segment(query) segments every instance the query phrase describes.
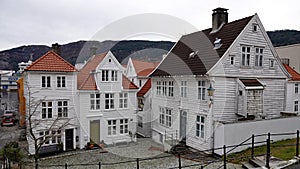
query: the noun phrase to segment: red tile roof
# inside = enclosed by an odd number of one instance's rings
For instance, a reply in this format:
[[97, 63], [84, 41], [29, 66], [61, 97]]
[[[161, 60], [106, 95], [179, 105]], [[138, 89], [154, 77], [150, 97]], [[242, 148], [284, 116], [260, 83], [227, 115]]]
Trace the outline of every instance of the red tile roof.
[[290, 65], [284, 64], [283, 64], [285, 68], [291, 76], [290, 82], [291, 81], [300, 81], [300, 74], [289, 66]]
[[140, 60], [132, 59], [132, 62], [136, 72], [138, 76], [146, 76], [146, 77], [158, 66], [159, 62], [149, 62]]
[[[107, 54], [107, 52], [99, 55], [97, 55], [91, 58], [84, 66], [80, 71], [78, 74], [77, 79], [78, 90], [97, 90], [97, 87], [95, 79], [93, 75], [91, 72], [95, 71], [95, 70], [99, 64], [100, 64]], [[139, 88], [130, 81], [123, 75], [122, 80], [122, 84], [124, 89], [137, 89]]]
[[38, 59], [25, 69], [27, 71], [41, 71], [60, 72], [75, 72], [77, 71], [74, 66], [65, 60], [60, 56], [53, 51], [49, 51]]
[[138, 87], [125, 76], [123, 75], [122, 79], [122, 83], [123, 89], [138, 89]]
[[137, 94], [138, 97], [143, 97], [151, 88], [151, 79], [148, 79], [144, 85], [139, 91]]

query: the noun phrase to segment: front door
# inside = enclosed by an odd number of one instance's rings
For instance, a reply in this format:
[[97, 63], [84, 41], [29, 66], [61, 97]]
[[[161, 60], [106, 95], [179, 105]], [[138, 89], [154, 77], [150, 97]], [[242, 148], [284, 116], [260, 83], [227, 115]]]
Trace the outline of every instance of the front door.
[[91, 121], [90, 122], [90, 142], [93, 143], [99, 144], [100, 142], [100, 120], [93, 120]]
[[182, 110], [180, 113], [180, 138], [181, 140], [185, 140], [186, 138], [186, 128], [187, 116], [187, 112]]
[[66, 129], [65, 132], [65, 138], [66, 146], [66, 150], [71, 150], [75, 149], [73, 147], [74, 142], [73, 144], [74, 140], [73, 141], [74, 136], [74, 129]]

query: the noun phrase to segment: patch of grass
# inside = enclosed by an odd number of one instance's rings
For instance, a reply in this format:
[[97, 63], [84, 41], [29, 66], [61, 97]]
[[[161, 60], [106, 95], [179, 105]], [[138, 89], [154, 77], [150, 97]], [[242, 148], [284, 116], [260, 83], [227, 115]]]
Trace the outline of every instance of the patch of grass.
[[[271, 151], [271, 156], [273, 156], [279, 158], [283, 160], [289, 160], [293, 158], [296, 154], [296, 138], [292, 139], [290, 139], [278, 141], [271, 143], [270, 149]], [[243, 161], [247, 161], [250, 157], [251, 159], [251, 148], [249, 148], [240, 152], [235, 153], [228, 155], [227, 160], [233, 163], [239, 163]], [[266, 153], [266, 145], [262, 145], [264, 146], [258, 146], [254, 148], [254, 156], [265, 155]], [[300, 153], [300, 149], [299, 147], [299, 151]]]

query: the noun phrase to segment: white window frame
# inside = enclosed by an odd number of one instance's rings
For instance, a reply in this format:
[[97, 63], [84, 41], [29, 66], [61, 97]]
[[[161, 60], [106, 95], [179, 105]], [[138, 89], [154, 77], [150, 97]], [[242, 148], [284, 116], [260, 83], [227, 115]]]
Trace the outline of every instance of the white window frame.
[[173, 126], [172, 125], [172, 109], [169, 108], [159, 107], [160, 114], [159, 119], [159, 123], [164, 126], [169, 127]]
[[57, 83], [56, 87], [59, 88], [66, 88], [66, 76], [55, 76], [57, 77], [56, 80], [57, 80], [56, 83]]
[[42, 119], [49, 119], [53, 118], [53, 102], [51, 101], [43, 101], [41, 105], [42, 109], [42, 114], [41, 112]]
[[109, 136], [114, 135], [118, 134], [117, 133], [117, 120], [110, 120], [106, 121], [108, 122], [108, 134]]
[[299, 83], [295, 83], [294, 86], [294, 92], [295, 94], [299, 94]]
[[299, 110], [299, 102], [300, 101], [296, 100], [294, 102], [294, 112], [298, 112]]
[[137, 118], [138, 123], [138, 127], [143, 128], [143, 117], [138, 115]]
[[235, 56], [231, 56], [230, 54], [229, 59], [229, 61], [231, 65], [234, 65], [235, 63], [235, 59], [234, 61]]
[[51, 88], [51, 76], [46, 75], [42, 75], [44, 76], [41, 76], [41, 87], [44, 88]]
[[174, 81], [169, 81], [168, 84], [169, 84], [168, 87], [168, 95], [169, 97], [173, 97], [174, 95]]
[[186, 98], [187, 96], [187, 81], [181, 81], [180, 94], [181, 97]]
[[242, 46], [241, 49], [241, 60], [242, 66], [248, 67], [250, 66], [251, 52], [251, 47], [249, 46]]
[[61, 136], [61, 130], [53, 130], [51, 131], [48, 130], [44, 131], [39, 131], [39, 144], [46, 145], [57, 144], [62, 143]]
[[109, 70], [102, 70], [101, 73], [101, 78], [102, 82], [106, 82], [109, 81]]
[[127, 108], [128, 108], [128, 93], [119, 93], [119, 108], [124, 108], [122, 109]]
[[162, 81], [162, 94], [163, 96], [167, 96], [167, 88], [168, 90], [167, 85], [167, 81]]
[[162, 82], [161, 81], [157, 81], [156, 92], [158, 96], [162, 95]]
[[269, 63], [270, 63], [269, 67], [272, 69], [276, 68], [275, 67], [275, 60], [274, 59], [270, 59]]
[[100, 93], [91, 93], [90, 96], [90, 110], [100, 110], [100, 103], [101, 97]]
[[120, 119], [120, 134], [128, 134], [129, 130], [128, 131], [129, 121], [128, 119]]
[[115, 109], [114, 100], [114, 93], [105, 93], [105, 110], [110, 110]]
[[68, 105], [68, 100], [59, 100], [57, 103], [57, 113], [58, 117], [68, 117], [68, 107], [69, 103]]
[[206, 100], [206, 81], [204, 80], [199, 80], [198, 83], [198, 99], [201, 100]]
[[255, 47], [255, 66], [258, 67], [262, 67], [263, 65], [263, 58], [264, 48], [260, 47]]
[[203, 139], [205, 138], [205, 121], [206, 117], [202, 115], [197, 115], [196, 118], [196, 137]]
[[118, 71], [114, 70], [112, 70], [110, 71], [111, 75], [111, 81], [117, 81], [118, 75]]

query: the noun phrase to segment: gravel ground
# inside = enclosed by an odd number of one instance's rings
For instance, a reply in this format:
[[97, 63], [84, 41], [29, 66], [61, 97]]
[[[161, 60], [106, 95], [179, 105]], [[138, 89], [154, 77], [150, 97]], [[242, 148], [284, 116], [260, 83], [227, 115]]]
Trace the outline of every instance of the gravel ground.
[[[125, 145], [114, 147], [109, 147], [104, 149], [109, 152], [103, 154], [103, 150], [78, 151], [76, 154], [68, 155], [68, 153], [54, 157], [46, 158], [41, 159], [39, 164], [40, 168], [59, 169], [59, 168], [63, 169], [66, 162], [68, 164], [68, 168], [73, 169], [95, 169], [99, 168], [98, 163], [101, 162], [102, 164], [101, 169], [131, 169], [137, 167], [136, 158], [140, 158], [139, 165], [140, 169], [155, 169], [174, 168], [178, 167], [178, 158], [169, 154], [163, 152], [163, 146], [148, 139], [139, 139], [138, 143], [132, 143]], [[182, 166], [189, 166], [185, 168], [199, 169], [200, 167], [199, 162], [190, 161], [190, 160], [181, 159]], [[214, 169], [220, 167], [223, 163], [215, 163], [205, 167], [205, 169]], [[238, 165], [229, 164], [227, 168], [232, 169], [239, 169], [242, 167], [236, 166]], [[144, 160], [144, 158], [153, 158], [150, 160]], [[28, 166], [25, 168], [32, 168], [32, 166]], [[190, 165], [198, 165], [196, 166], [190, 166]]]

